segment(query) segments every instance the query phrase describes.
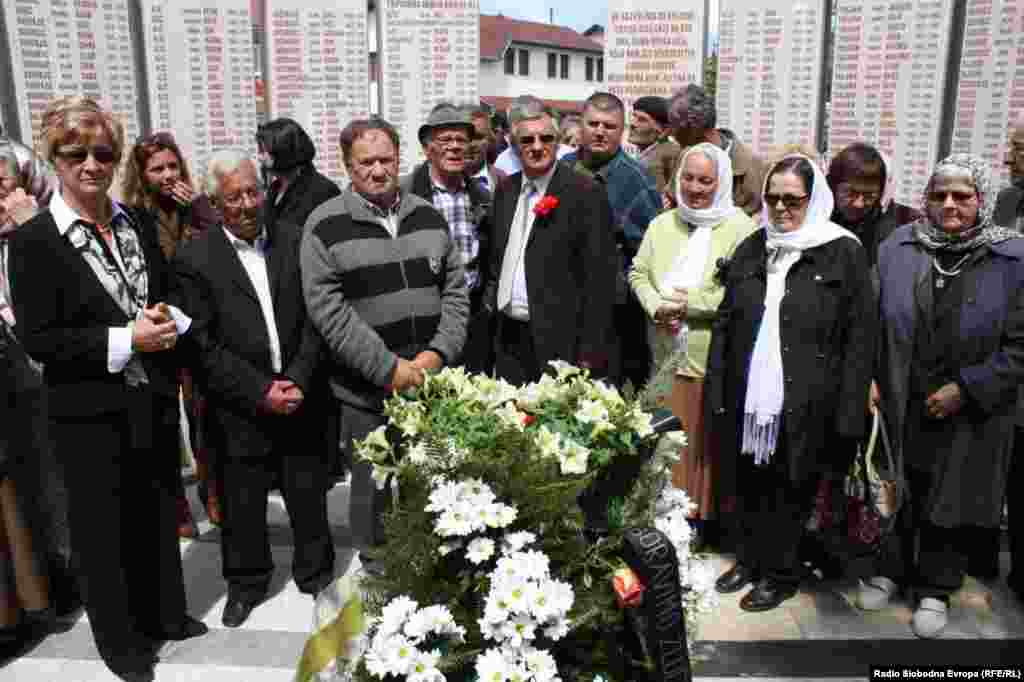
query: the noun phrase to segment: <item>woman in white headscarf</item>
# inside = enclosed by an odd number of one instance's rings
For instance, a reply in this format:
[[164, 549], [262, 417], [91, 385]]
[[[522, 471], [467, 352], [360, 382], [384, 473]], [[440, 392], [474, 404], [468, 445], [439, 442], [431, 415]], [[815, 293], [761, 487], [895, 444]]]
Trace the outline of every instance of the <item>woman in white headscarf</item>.
[[725, 299], [720, 307], [708, 360], [706, 394], [714, 430], [720, 439], [719, 490], [723, 512], [731, 508], [737, 563], [715, 583], [721, 593], [737, 592], [752, 582], [755, 586], [739, 603], [747, 612], [772, 609], [797, 593], [802, 572], [797, 549], [820, 477], [847, 469], [866, 424], [865, 404], [873, 365], [876, 330], [875, 304], [865, 252], [854, 235], [829, 220], [834, 207], [832, 194], [820, 168], [804, 155], [788, 155], [773, 165], [765, 178], [760, 229], [741, 243], [727, 269]]
[[[702, 143], [685, 151], [674, 180], [678, 208], [659, 215], [649, 226], [630, 272], [630, 283], [649, 317], [648, 335], [659, 385], [675, 414], [682, 420], [688, 440], [673, 476], [675, 484], [686, 491], [696, 504], [693, 519], [703, 521], [716, 516], [714, 488], [715, 449], [705, 436], [703, 412], [703, 383], [712, 326], [725, 289], [715, 274], [718, 261], [730, 258], [738, 243], [755, 230], [754, 222], [732, 203], [733, 170], [728, 154], [714, 144]], [[713, 540], [714, 532], [707, 532], [704, 539]]]

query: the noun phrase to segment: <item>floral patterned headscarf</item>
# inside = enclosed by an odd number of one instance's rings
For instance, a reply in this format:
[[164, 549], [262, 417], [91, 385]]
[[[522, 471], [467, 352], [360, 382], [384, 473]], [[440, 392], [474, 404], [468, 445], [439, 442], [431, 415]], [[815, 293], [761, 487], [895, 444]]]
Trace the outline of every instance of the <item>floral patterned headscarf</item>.
[[932, 221], [930, 212], [926, 210], [921, 218], [914, 223], [914, 233], [917, 240], [927, 249], [933, 251], [943, 250], [955, 252], [967, 252], [984, 245], [998, 243], [1020, 235], [1015, 231], [993, 225], [993, 217], [996, 197], [991, 178], [988, 162], [970, 154], [959, 153], [948, 156], [937, 164], [923, 192], [923, 205], [927, 206], [928, 196], [937, 178], [941, 177], [970, 175], [979, 201], [978, 217], [976, 226], [955, 234], [948, 233]]

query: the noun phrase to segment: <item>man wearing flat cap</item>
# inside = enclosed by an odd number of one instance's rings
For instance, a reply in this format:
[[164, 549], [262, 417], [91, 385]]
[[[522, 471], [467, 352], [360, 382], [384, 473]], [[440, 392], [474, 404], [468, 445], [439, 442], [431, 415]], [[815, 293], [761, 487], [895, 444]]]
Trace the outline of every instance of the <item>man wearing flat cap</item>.
[[668, 102], [663, 97], [647, 96], [638, 99], [633, 103], [629, 131], [629, 141], [637, 150], [636, 158], [655, 179], [658, 192], [661, 193], [672, 181], [681, 147], [669, 135]]
[[470, 298], [470, 318], [461, 363], [472, 372], [489, 372], [491, 368], [492, 338], [489, 315], [483, 310], [482, 299], [489, 232], [487, 217], [492, 195], [467, 169], [471, 142], [477, 134], [468, 109], [441, 102], [436, 106], [418, 132], [418, 138], [428, 159], [400, 180], [401, 192], [418, 196], [432, 204], [445, 218], [464, 267], [467, 290]]

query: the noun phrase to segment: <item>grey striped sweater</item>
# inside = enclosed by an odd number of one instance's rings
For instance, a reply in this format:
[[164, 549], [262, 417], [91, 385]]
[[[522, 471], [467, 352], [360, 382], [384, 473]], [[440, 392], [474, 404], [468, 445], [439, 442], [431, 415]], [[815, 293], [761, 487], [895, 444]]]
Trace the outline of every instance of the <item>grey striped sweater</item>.
[[448, 364], [458, 360], [465, 342], [469, 303], [459, 254], [442, 215], [430, 204], [417, 196], [403, 193], [397, 209], [398, 232], [394, 238], [362, 198], [351, 189], [318, 207], [307, 221], [301, 249], [302, 282], [309, 315], [331, 351], [331, 388], [338, 399], [359, 407], [380, 409], [399, 356], [408, 360], [424, 349], [436, 350]]

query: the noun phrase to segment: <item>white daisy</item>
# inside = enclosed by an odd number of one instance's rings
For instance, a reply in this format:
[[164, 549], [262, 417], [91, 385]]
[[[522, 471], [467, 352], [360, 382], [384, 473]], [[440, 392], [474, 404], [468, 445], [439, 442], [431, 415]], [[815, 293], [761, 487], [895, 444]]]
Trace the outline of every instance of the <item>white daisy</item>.
[[467, 548], [466, 558], [472, 563], [478, 565], [489, 559], [494, 555], [495, 549], [495, 544], [493, 540], [486, 538], [478, 538], [471, 541]]

